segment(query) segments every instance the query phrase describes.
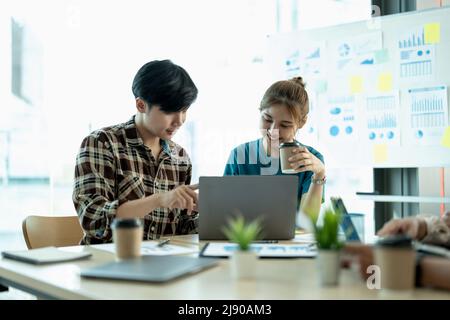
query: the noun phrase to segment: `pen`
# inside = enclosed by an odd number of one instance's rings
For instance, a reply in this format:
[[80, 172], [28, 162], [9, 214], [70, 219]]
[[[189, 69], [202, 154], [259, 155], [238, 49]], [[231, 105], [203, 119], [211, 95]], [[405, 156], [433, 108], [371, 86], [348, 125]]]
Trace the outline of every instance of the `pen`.
[[169, 239], [165, 239], [158, 242], [157, 247], [161, 247], [168, 243], [169, 243], [170, 239], [169, 237]]

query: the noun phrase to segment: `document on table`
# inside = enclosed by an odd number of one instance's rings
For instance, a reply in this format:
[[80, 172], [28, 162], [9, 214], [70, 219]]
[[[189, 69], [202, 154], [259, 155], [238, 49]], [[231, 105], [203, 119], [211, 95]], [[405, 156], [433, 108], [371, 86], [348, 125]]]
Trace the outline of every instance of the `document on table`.
[[295, 242], [310, 243], [316, 243], [316, 241], [313, 234], [311, 233], [305, 233], [301, 234], [296, 234], [294, 239], [291, 241]]
[[[152, 255], [156, 256], [173, 255], [195, 253], [199, 251], [198, 248], [186, 247], [175, 245], [170, 244], [166, 244], [162, 246], [158, 246], [158, 242], [151, 242], [147, 243], [143, 243], [141, 246], [141, 255]], [[102, 250], [114, 253], [116, 252], [114, 243], [109, 243], [107, 244], [91, 245], [91, 247]]]
[[[316, 244], [252, 244], [250, 247], [251, 250], [256, 252], [259, 257], [268, 258], [292, 258], [307, 257], [305, 258], [315, 257], [317, 253]], [[234, 243], [220, 242], [210, 242], [204, 246], [200, 254], [201, 256], [210, 257], [229, 257], [233, 252], [238, 250], [238, 245]]]

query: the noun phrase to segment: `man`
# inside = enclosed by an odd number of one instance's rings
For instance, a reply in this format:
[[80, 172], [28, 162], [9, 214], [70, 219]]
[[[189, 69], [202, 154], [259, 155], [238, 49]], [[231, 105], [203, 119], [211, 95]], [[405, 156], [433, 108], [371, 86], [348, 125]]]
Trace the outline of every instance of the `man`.
[[197, 98], [198, 90], [188, 74], [184, 69], [168, 60], [150, 62], [141, 67], [134, 78], [132, 89], [135, 98], [136, 114], [127, 122], [94, 131], [83, 140], [76, 161], [73, 201], [85, 234], [80, 244], [90, 244], [110, 242], [112, 238], [111, 223], [116, 218], [142, 218], [144, 223], [144, 240], [158, 238], [162, 235], [168, 235], [196, 233], [198, 213], [194, 212], [198, 200], [195, 186], [190, 186], [192, 167], [190, 160], [184, 149], [171, 140], [175, 133], [185, 123], [187, 110]]

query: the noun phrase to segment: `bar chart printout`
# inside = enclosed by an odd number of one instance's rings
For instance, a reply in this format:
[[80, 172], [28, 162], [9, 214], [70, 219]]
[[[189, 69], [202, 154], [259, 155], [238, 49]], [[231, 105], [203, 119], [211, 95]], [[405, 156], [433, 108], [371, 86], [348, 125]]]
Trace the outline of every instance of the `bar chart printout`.
[[414, 30], [416, 31], [406, 33], [398, 42], [398, 47], [401, 49], [407, 48], [411, 48], [425, 45], [425, 34], [424, 29], [425, 28], [421, 27]]
[[409, 113], [409, 118], [408, 129], [411, 140], [414, 144], [429, 145], [434, 145], [438, 144], [443, 134], [445, 129], [448, 125], [448, 111], [447, 88], [446, 84], [437, 86], [418, 88], [411, 88], [407, 90], [407, 98]]
[[435, 44], [426, 44], [425, 39], [425, 32], [423, 27], [419, 27], [414, 31], [410, 31], [398, 40], [399, 56], [399, 75], [401, 80], [411, 80], [415, 81], [422, 80], [429, 80], [433, 79], [436, 71], [435, 60]]
[[399, 93], [397, 90], [396, 92], [379, 95], [368, 95], [366, 98], [366, 138], [369, 142], [376, 143], [386, 143], [392, 145], [399, 145], [401, 141], [400, 139], [399, 120]]

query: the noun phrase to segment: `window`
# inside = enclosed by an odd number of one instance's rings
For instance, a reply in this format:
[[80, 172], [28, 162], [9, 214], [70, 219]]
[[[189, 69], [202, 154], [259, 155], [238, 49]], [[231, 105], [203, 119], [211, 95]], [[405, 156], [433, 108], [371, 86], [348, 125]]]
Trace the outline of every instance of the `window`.
[[11, 90], [14, 95], [29, 105], [34, 105], [40, 102], [42, 95], [42, 83], [43, 79], [41, 67], [42, 65], [42, 50], [40, 44], [32, 32], [29, 26], [19, 22], [16, 18], [11, 18], [11, 64], [12, 68], [11, 73]]
[[9, 29], [9, 39], [0, 38], [0, 47], [11, 53], [10, 60], [2, 55], [1, 65], [9, 65], [11, 72], [11, 88], [7, 94], [0, 94], [0, 105], [9, 107], [4, 109], [9, 120], [0, 130], [1, 146], [9, 145], [0, 151], [0, 217], [2, 221], [0, 231], [19, 230], [21, 221], [27, 214], [75, 214], [71, 197], [76, 153], [83, 138], [91, 131], [106, 126], [127, 121], [135, 112], [134, 99], [130, 89], [133, 76], [141, 65], [150, 60], [168, 58], [181, 65], [189, 72], [199, 88], [199, 98], [189, 111], [187, 122], [174, 139], [187, 149], [194, 163], [193, 182], [197, 182], [200, 175], [222, 175], [230, 148], [259, 135], [257, 118], [259, 101], [267, 85], [262, 58], [267, 34], [276, 32], [276, 0], [197, 0], [189, 1], [179, 0], [157, 1], [140, 0], [113, 2], [104, 0], [92, 1], [73, 0], [57, 1], [19, 0], [1, 12], [8, 16], [8, 22], [0, 24], [2, 35]]
[[369, 19], [372, 13], [370, 0], [281, 0], [277, 0], [278, 24], [278, 32], [289, 32], [291, 31], [325, 27], [340, 24]]
[[[7, 65], [11, 67], [11, 88], [7, 94], [0, 93], [0, 105], [5, 106], [7, 122], [1, 122], [0, 143], [8, 147], [0, 151], [0, 220], [0, 230], [18, 230], [22, 219], [29, 214], [75, 214], [71, 197], [75, 158], [82, 139], [93, 130], [106, 126], [127, 121], [136, 110], [130, 87], [133, 77], [139, 67], [149, 60], [168, 58], [181, 65], [189, 72], [199, 89], [199, 97], [188, 113], [188, 120], [174, 139], [189, 151], [194, 166], [192, 183], [196, 183], [200, 175], [222, 175], [227, 158], [231, 149], [241, 143], [259, 138], [260, 134], [258, 128], [260, 99], [271, 81], [264, 62], [267, 35], [276, 33], [363, 19], [370, 4], [366, 1], [234, 0], [178, 0], [156, 1], [141, 0], [119, 1], [98, 0], [94, 1], [73, 0], [51, 1], [18, 0], [9, 10], [1, 10], [2, 15], [9, 14], [7, 23], [0, 22], [0, 32], [5, 35], [7, 28], [11, 38], [0, 37], [0, 47], [11, 53], [11, 61], [6, 57], [0, 56], [0, 66]], [[339, 190], [340, 186], [332, 183], [326, 191]], [[352, 181], [356, 173], [352, 173], [348, 181]], [[346, 201], [347, 206], [354, 211], [350, 204]], [[333, 182], [332, 173], [328, 178]]]

